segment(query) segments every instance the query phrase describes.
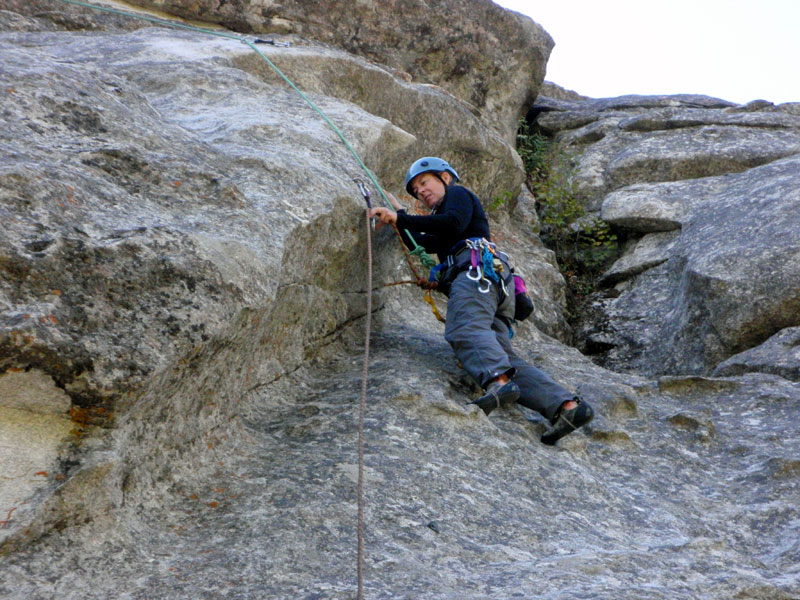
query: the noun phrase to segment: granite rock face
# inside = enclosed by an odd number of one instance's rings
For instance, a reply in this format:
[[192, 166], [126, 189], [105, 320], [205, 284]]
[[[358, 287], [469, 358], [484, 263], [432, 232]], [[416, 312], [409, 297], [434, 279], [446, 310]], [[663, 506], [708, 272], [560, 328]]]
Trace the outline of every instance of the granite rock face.
[[576, 152], [578, 190], [596, 214], [629, 239], [626, 251], [604, 276], [610, 290], [596, 299], [579, 335], [586, 349], [597, 349], [601, 365], [653, 375], [707, 374], [734, 355], [757, 346], [782, 330], [800, 324], [800, 211], [800, 118], [795, 104], [775, 106], [765, 101], [739, 107], [713, 98], [691, 96], [631, 97], [597, 100], [541, 100], [537, 123]]
[[772, 373], [796, 382], [800, 380], [800, 327], [788, 327], [780, 331], [758, 346], [746, 350], [729, 358], [718, 365], [713, 372], [713, 376], [728, 376], [754, 372]]
[[417, 82], [436, 84], [462, 99], [483, 116], [513, 145], [518, 120], [536, 96], [543, 79], [547, 60], [554, 44], [552, 39], [540, 26], [521, 14], [503, 9], [489, 0], [448, 0], [444, 2], [427, 2], [423, 0], [356, 1], [346, 0], [264, 2], [260, 0], [238, 0], [222, 2], [215, 0], [137, 0], [134, 4], [156, 8], [177, 15], [217, 23], [243, 32], [289, 34], [321, 41], [397, 70]]
[[[257, 366], [262, 379], [271, 380], [293, 370], [364, 311], [364, 234], [359, 222], [364, 205], [353, 178], [368, 178], [332, 128], [251, 49], [234, 40], [190, 32], [150, 28], [122, 32], [115, 27], [118, 14], [94, 22], [86, 11], [73, 11], [56, 20], [58, 3], [26, 4], [27, 13], [4, 12], [11, 31], [3, 35], [3, 159], [0, 175], [0, 207], [5, 225], [0, 245], [2, 309], [0, 343], [0, 389], [9, 429], [8, 456], [18, 455], [27, 433], [44, 452], [22, 475], [15, 466], [3, 511], [14, 511], [3, 537], [26, 531], [36, 516], [36, 503], [27, 503], [27, 496], [49, 479], [59, 486], [78, 446], [87, 445], [88, 431], [108, 431], [135, 404], [154, 377], [207, 344], [212, 344], [252, 310], [267, 323], [259, 343], [266, 349]], [[466, 182], [486, 198], [516, 196], [523, 179], [518, 155], [455, 97], [435, 87], [412, 84], [367, 61], [324, 46], [263, 49], [338, 127], [379, 180], [400, 194], [405, 167], [421, 154], [450, 152]], [[525, 229], [505, 229], [509, 247], [519, 247], [531, 282], [543, 297], [536, 315], [540, 326], [556, 335], [568, 335], [561, 309], [564, 285], [551, 256]], [[385, 236], [377, 238], [386, 248], [378, 272], [386, 277], [407, 278], [397, 243]], [[523, 196], [494, 214], [508, 222], [507, 210], [524, 211], [533, 201]], [[59, 31], [65, 24], [101, 30], [91, 34]], [[433, 121], [460, 125], [432, 128]]]
[[[0, 116], [0, 214], [4, 224], [0, 246], [0, 594], [8, 599], [353, 598], [356, 578], [357, 423], [365, 333], [367, 232], [363, 201], [352, 179], [366, 176], [334, 131], [248, 47], [232, 39], [160, 28], [53, 2], [9, 0], [0, 12]], [[470, 107], [471, 97], [412, 82], [388, 66], [315, 42], [311, 36], [288, 47], [259, 47], [332, 119], [389, 192], [401, 193], [406, 164], [423, 153], [445, 154], [486, 204], [494, 237], [512, 256], [537, 298], [534, 318], [516, 328], [515, 346], [539, 366], [597, 407], [593, 425], [550, 448], [537, 441], [546, 426], [539, 416], [513, 407], [487, 416], [469, 403], [479, 392], [459, 368], [419, 290], [412, 286], [379, 287], [410, 276], [392, 231], [372, 232], [374, 305], [365, 434], [365, 572], [366, 598], [794, 598], [800, 594], [798, 506], [800, 390], [792, 361], [793, 329], [770, 339], [753, 336], [710, 377], [680, 371], [657, 379], [631, 368], [614, 371], [599, 366], [567, 344], [572, 336], [564, 318], [564, 283], [551, 254], [533, 233], [536, 201], [524, 190], [520, 159], [506, 141], [517, 115], [495, 130]], [[698, 179], [706, 195], [678, 205], [670, 194], [640, 197], [663, 208], [619, 219], [651, 230], [607, 279], [615, 286], [667, 264], [676, 248], [699, 253], [682, 235], [693, 221], [709, 240], [732, 235], [702, 198], [715, 198], [715, 181]], [[753, 193], [783, 189], [795, 165], [791, 156], [722, 178]], [[785, 369], [763, 367], [779, 352]], [[676, 334], [675, 352], [694, 347]], [[719, 292], [713, 310], [730, 301]], [[761, 187], [744, 180], [757, 171]], [[758, 247], [781, 256], [777, 244]]]

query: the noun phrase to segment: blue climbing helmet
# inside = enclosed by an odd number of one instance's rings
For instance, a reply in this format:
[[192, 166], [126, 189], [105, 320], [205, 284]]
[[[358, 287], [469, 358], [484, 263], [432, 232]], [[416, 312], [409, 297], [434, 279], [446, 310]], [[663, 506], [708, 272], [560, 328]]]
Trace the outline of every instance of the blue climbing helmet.
[[446, 161], [437, 157], [423, 157], [413, 163], [408, 169], [405, 180], [407, 192], [414, 197], [414, 193], [411, 189], [411, 183], [414, 178], [423, 173], [430, 172], [436, 173], [447, 172], [453, 177], [454, 181], [459, 181], [459, 176], [452, 166]]

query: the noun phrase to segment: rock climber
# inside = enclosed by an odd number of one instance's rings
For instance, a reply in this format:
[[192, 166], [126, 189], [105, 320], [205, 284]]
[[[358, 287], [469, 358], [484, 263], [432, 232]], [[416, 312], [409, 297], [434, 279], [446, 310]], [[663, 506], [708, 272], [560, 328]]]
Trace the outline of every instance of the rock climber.
[[[406, 212], [395, 196], [386, 194], [395, 210], [384, 207], [372, 208], [369, 217], [377, 217], [379, 226], [393, 223], [402, 233], [406, 245], [413, 246], [406, 231], [428, 252], [437, 254], [442, 272], [438, 289], [448, 295], [445, 337], [462, 366], [481, 385], [484, 394], [475, 402], [488, 416], [493, 409], [516, 402], [543, 415], [551, 424], [540, 440], [548, 446], [592, 420], [594, 412], [589, 404], [554, 381], [550, 376], [522, 359], [512, 348], [509, 329], [514, 312], [514, 281], [506, 255], [497, 251], [491, 240], [488, 221], [478, 197], [466, 187], [457, 184], [459, 176], [449, 163], [439, 157], [424, 157], [412, 163], [405, 177], [406, 191], [430, 209], [430, 215], [411, 215]], [[496, 267], [495, 282], [486, 277], [493, 266], [476, 264], [476, 255], [490, 251]]]

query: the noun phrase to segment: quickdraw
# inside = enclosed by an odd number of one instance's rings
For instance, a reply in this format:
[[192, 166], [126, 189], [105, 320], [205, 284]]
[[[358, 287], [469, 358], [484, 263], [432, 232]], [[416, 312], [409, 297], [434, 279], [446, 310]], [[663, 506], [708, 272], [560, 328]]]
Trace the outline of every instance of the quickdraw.
[[508, 257], [503, 253], [496, 250], [496, 245], [483, 238], [470, 238], [465, 241], [465, 247], [470, 250], [471, 255], [469, 268], [467, 272], [467, 278], [478, 283], [478, 289], [481, 294], [490, 292], [492, 282], [500, 286], [504, 293], [508, 296], [508, 291], [502, 276], [498, 274], [503, 272], [504, 268], [500, 255], [504, 257], [507, 263]]

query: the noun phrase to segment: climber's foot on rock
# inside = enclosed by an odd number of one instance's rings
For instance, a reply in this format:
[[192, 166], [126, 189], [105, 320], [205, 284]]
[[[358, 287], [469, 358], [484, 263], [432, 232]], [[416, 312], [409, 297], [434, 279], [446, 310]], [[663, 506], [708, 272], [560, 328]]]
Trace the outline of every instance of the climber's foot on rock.
[[551, 422], [552, 426], [542, 435], [541, 439], [542, 443], [549, 445], [554, 445], [558, 440], [590, 422], [594, 416], [594, 412], [591, 406], [580, 398], [576, 398], [572, 401], [566, 402], [559, 411]]
[[488, 387], [482, 397], [472, 403], [477, 405], [484, 411], [487, 416], [496, 408], [508, 405], [516, 401], [520, 395], [520, 390], [516, 383], [510, 380], [504, 383], [493, 381]]

